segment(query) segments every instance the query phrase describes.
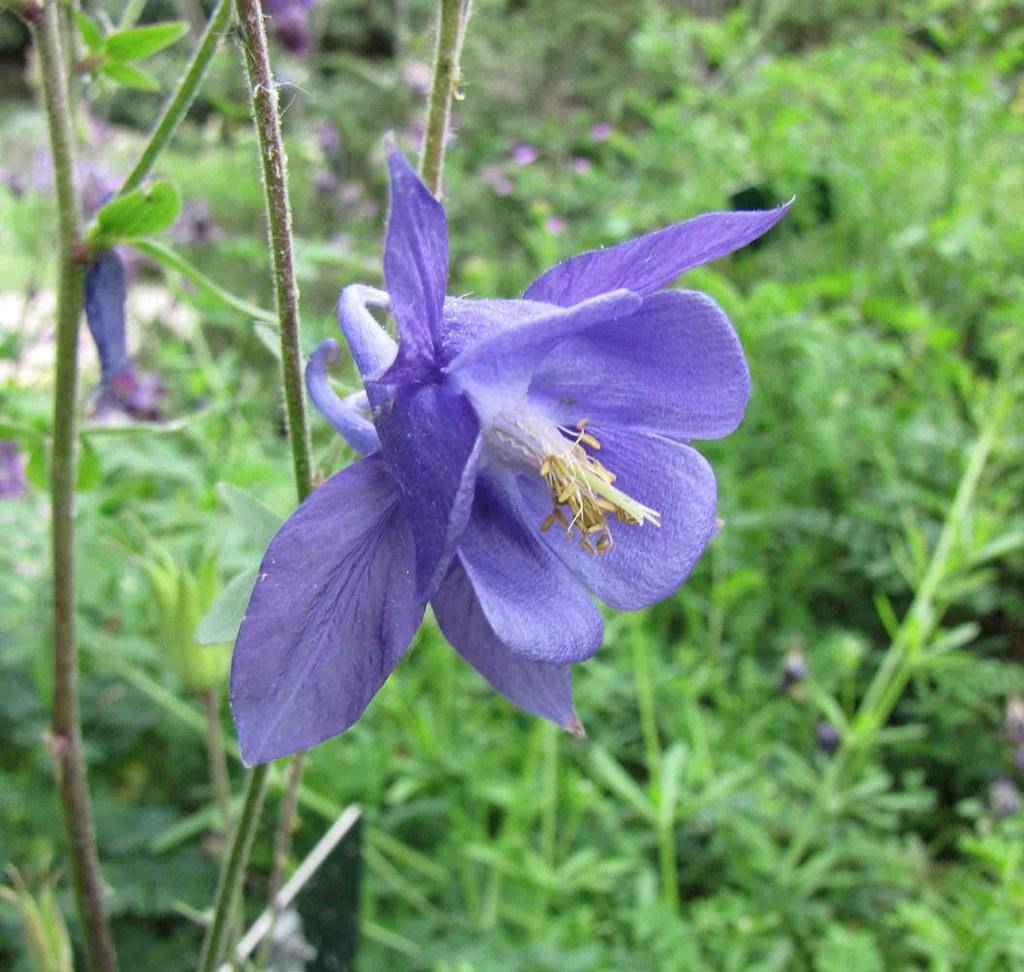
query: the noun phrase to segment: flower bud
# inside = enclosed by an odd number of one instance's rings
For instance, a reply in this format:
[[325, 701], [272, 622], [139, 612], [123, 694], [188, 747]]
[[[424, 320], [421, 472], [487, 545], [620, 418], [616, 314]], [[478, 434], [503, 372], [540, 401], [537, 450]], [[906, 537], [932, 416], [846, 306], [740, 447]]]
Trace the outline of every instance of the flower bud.
[[1011, 816], [1019, 811], [1021, 804], [1021, 794], [1013, 781], [1004, 777], [994, 780], [989, 789], [989, 801], [993, 814], [1000, 819]]
[[809, 673], [805, 655], [801, 649], [794, 649], [787, 654], [784, 660], [780, 677], [779, 683], [781, 691], [788, 691], [806, 679]]
[[1011, 696], [1006, 703], [1005, 716], [1005, 729], [1008, 739], [1015, 744], [1024, 744], [1024, 698], [1017, 696]]
[[815, 731], [816, 744], [821, 751], [830, 756], [836, 752], [840, 743], [840, 736], [838, 730], [830, 723], [822, 721], [818, 724]]

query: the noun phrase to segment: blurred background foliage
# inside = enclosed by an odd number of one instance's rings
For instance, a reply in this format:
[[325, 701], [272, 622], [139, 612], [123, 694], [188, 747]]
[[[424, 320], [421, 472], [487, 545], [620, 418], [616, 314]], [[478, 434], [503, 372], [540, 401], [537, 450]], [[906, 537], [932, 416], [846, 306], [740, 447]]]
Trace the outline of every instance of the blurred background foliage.
[[[367, 814], [357, 967], [364, 970], [1017, 969], [1024, 967], [1023, 717], [1013, 699], [1024, 692], [1024, 522], [1020, 382], [1004, 375], [1021, 342], [1024, 291], [1024, 6], [1017, 0], [776, 0], [663, 2], [476, 0], [446, 177], [454, 293], [512, 296], [553, 260], [710, 209], [764, 207], [796, 195], [790, 218], [758, 245], [684, 278], [721, 301], [744, 339], [755, 389], [746, 421], [733, 437], [704, 446], [719, 476], [722, 530], [686, 587], [645, 614], [609, 616], [607, 645], [575, 678], [585, 741], [561, 735], [493, 696], [428, 625], [357, 728], [312, 754], [295, 849], [301, 855], [346, 802], [361, 801]], [[130, 343], [139, 366], [160, 375], [162, 422], [88, 425], [79, 480], [79, 566], [83, 712], [100, 844], [124, 969], [175, 970], [189, 966], [201, 934], [192, 917], [211, 900], [220, 843], [216, 796], [207, 771], [202, 711], [172, 647], [153, 565], [172, 565], [182, 590], [213, 591], [256, 562], [264, 541], [233, 484], [283, 517], [293, 496], [274, 357], [251, 319], [147, 259], [136, 258], [129, 302]], [[25, 458], [28, 488], [0, 505], [0, 855], [49, 901], [61, 840], [45, 745], [49, 683], [45, 470], [50, 381], [54, 217], [28, 37], [14, 19], [0, 19], [0, 429]], [[385, 196], [381, 134], [391, 128], [410, 152], [418, 145], [431, 41], [427, 0], [323, 0], [309, 12], [307, 53], [275, 47], [288, 145], [307, 351], [334, 330], [333, 303], [347, 281], [377, 282]], [[256, 157], [237, 49], [229, 42], [157, 174], [175, 180], [187, 205], [171, 244], [214, 281], [250, 302], [271, 306]], [[98, 194], [128, 172], [161, 98], [94, 80], [82, 88], [81, 183]], [[911, 642], [920, 642], [884, 726], [871, 725], [870, 683]], [[20, 909], [0, 903], [0, 966], [29, 969]], [[930, 598], [902, 628], [945, 522], [953, 545]], [[986, 429], [993, 446], [972, 501], [951, 515], [954, 493]], [[256, 909], [266, 882], [276, 790], [257, 844], [248, 899]], [[325, 476], [347, 460], [325, 422], [313, 417], [315, 451]], [[142, 21], [196, 18], [201, 0], [149, 0]], [[180, 69], [194, 34], [150, 64], [165, 88]], [[117, 22], [118, 2], [85, 2], [86, 11]], [[69, 886], [58, 869], [58, 895], [74, 933]], [[98, 369], [87, 353], [84, 386], [95, 387]]]

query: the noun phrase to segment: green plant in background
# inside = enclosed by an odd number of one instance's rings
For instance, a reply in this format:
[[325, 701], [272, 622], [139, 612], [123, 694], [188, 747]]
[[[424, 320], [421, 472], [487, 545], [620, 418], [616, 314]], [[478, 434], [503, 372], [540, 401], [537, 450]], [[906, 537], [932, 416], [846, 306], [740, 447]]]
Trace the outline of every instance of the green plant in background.
[[9, 866], [7, 872], [10, 885], [0, 886], [0, 898], [18, 911], [24, 924], [25, 950], [33, 972], [73, 972], [72, 945], [55, 892], [55, 881], [49, 880], [43, 882], [35, 893], [31, 891], [18, 871]]
[[[464, 91], [444, 172], [454, 235], [452, 293], [515, 294], [513, 286], [556, 259], [705, 209], [756, 206], [797, 191], [791, 225], [759, 249], [687, 276], [684, 285], [710, 292], [738, 323], [754, 376], [750, 410], [730, 450], [707, 449], [719, 479], [725, 525], [686, 589], [645, 615], [609, 618], [607, 645], [576, 682], [576, 698], [589, 740], [558, 739], [489, 698], [428, 625], [356, 731], [310, 756], [298, 795], [293, 863], [352, 799], [367, 808], [359, 968], [370, 969], [1016, 969], [1024, 959], [1018, 748], [1003, 726], [1007, 696], [1024, 691], [1019, 644], [1024, 622], [1020, 372], [1011, 368], [1024, 306], [1020, 16], [1012, 3], [784, 4], [577, 4], [479, 1], [463, 59]], [[202, 911], [213, 893], [220, 816], [210, 796], [205, 709], [169, 668], [150, 584], [115, 542], [130, 510], [181, 565], [195, 565], [215, 541], [222, 589], [253, 566], [263, 542], [225, 512], [222, 481], [244, 486], [281, 519], [294, 505], [294, 486], [282, 465], [271, 288], [262, 251], [262, 198], [239, 63], [210, 42], [195, 110], [155, 157], [154, 177], [175, 182], [184, 204], [203, 199], [223, 235], [212, 245], [179, 235], [134, 241], [168, 257], [143, 266], [129, 289], [129, 334], [169, 387], [165, 426], [85, 427], [76, 496], [82, 706], [100, 852], [122, 967], [177, 970], [197, 952], [202, 931], [181, 914]], [[51, 439], [46, 323], [52, 265], [52, 199], [30, 179], [40, 138], [38, 114], [16, 95], [0, 104], [2, 317], [19, 325], [0, 334], [1, 433], [29, 457], [27, 494], [0, 504], [0, 859], [37, 874], [61, 841], [41, 738], [48, 720], [46, 550], [38, 527]], [[337, 0], [309, 12], [311, 53], [298, 59], [274, 48], [291, 180], [295, 269], [303, 300], [303, 352], [332, 331], [337, 289], [351, 278], [375, 282], [383, 200], [378, 133], [389, 126], [414, 149], [433, 5], [416, 0], [393, 7]], [[106, 126], [78, 125], [80, 157], [131, 172], [161, 99], [81, 77], [79, 109]], [[250, 912], [264, 901], [275, 823], [256, 835], [246, 898]], [[0, 907], [0, 964], [28, 970], [20, 917]], [[328, 476], [344, 462], [322, 427], [312, 428], [314, 470]], [[187, 41], [144, 65], [169, 90]], [[121, 4], [85, 4], [96, 23], [121, 22]], [[268, 775], [268, 808], [276, 810], [287, 776], [276, 767]], [[155, 2], [142, 21], [187, 17]], [[804, 659], [794, 682], [783, 671], [792, 652]], [[70, 892], [56, 894], [75, 935]], [[23, 43], [5, 22], [0, 46]]]

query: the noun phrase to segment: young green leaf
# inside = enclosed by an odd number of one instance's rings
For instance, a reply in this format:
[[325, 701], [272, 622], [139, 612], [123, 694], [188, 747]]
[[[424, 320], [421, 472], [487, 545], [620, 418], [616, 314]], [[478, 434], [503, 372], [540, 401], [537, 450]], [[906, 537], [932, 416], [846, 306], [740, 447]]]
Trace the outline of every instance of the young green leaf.
[[100, 73], [122, 85], [137, 90], [152, 92], [160, 90], [160, 85], [158, 81], [146, 72], [131, 65], [118, 63], [105, 63], [100, 68]]
[[106, 53], [110, 59], [122, 63], [140, 60], [151, 56], [178, 41], [188, 31], [188, 26], [185, 22], [175, 21], [117, 31], [108, 38], [106, 44]]
[[111, 245], [116, 242], [161, 232], [173, 224], [179, 213], [181, 202], [177, 187], [169, 181], [157, 181], [114, 199], [97, 211], [95, 228], [91, 234], [92, 238], [106, 245]]
[[82, 40], [89, 52], [95, 54], [102, 50], [105, 42], [102, 30], [98, 24], [84, 12], [76, 9], [74, 16]]

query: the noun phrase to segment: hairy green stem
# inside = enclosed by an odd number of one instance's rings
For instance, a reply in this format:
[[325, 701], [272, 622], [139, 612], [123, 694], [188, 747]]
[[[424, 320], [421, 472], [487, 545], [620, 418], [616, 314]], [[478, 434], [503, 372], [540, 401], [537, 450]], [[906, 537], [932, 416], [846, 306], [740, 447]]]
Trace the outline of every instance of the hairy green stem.
[[[300, 503], [312, 490], [310, 448], [303, 391], [299, 329], [299, 295], [294, 270], [291, 217], [287, 186], [287, 160], [280, 128], [277, 91], [273, 79], [262, 12], [258, 0], [237, 0], [237, 10], [243, 36], [243, 49], [262, 166], [266, 210], [281, 347], [281, 372], [297, 496]], [[266, 789], [268, 766], [263, 765], [251, 770], [243, 803], [222, 869], [214, 905], [214, 918], [204, 943], [199, 965], [200, 972], [212, 972], [226, 951], [230, 920], [242, 883]], [[286, 792], [285, 802], [293, 805]]]
[[189, 64], [168, 100], [137, 163], [120, 190], [121, 195], [137, 188], [149, 174], [156, 160], [168, 143], [196, 98], [211, 63], [218, 50], [230, 23], [232, 8], [231, 0], [217, 0], [217, 4], [196, 47]]
[[53, 585], [53, 675], [52, 748], [56, 764], [57, 784], [71, 853], [74, 884], [89, 969], [93, 972], [107, 972], [116, 968], [116, 958], [104, 900], [81, 735], [77, 690], [77, 658], [75, 636], [74, 553], [74, 491], [76, 467], [76, 406], [78, 386], [77, 342], [85, 272], [75, 257], [82, 233], [79, 201], [74, 180], [74, 158], [67, 74], [61, 42], [57, 0], [47, 0], [32, 27], [40, 64], [54, 172], [58, 212], [59, 249], [56, 324], [56, 363], [51, 474]]
[[423, 180], [434, 196], [439, 197], [441, 193], [444, 156], [450, 119], [451, 100], [461, 81], [460, 65], [461, 51], [467, 25], [471, 10], [472, 0], [438, 0], [437, 39], [420, 169]]

